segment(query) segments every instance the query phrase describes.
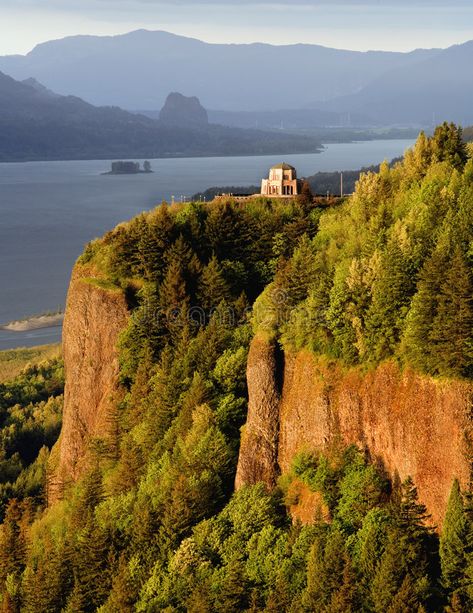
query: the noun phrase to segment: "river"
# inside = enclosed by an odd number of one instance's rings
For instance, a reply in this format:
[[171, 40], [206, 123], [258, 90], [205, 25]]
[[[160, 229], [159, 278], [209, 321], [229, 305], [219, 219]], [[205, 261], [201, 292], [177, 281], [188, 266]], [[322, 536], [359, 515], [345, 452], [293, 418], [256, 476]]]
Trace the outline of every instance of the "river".
[[[153, 175], [102, 176], [110, 167], [110, 161], [0, 163], [0, 324], [63, 307], [72, 266], [87, 242], [113, 227], [118, 223], [173, 197], [177, 200], [213, 186], [245, 185], [258, 184], [271, 166], [282, 161], [281, 156], [193, 158], [152, 160]], [[300, 177], [321, 171], [353, 170], [399, 156], [412, 144], [413, 140], [379, 140], [355, 143], [327, 145], [322, 153], [284, 156], [285, 161], [296, 167]], [[0, 349], [57, 342], [62, 330], [58, 327], [27, 332], [0, 331]]]

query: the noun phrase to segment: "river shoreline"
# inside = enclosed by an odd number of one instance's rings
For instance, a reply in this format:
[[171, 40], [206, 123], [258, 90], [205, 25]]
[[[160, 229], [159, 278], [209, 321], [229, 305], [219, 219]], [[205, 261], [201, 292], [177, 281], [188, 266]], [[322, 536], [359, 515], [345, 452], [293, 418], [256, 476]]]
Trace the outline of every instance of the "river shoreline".
[[64, 314], [62, 313], [54, 313], [56, 314], [35, 316], [22, 320], [13, 321], [4, 325], [0, 325], [0, 330], [12, 332], [27, 332], [40, 329], [47, 328], [59, 327], [63, 324]]

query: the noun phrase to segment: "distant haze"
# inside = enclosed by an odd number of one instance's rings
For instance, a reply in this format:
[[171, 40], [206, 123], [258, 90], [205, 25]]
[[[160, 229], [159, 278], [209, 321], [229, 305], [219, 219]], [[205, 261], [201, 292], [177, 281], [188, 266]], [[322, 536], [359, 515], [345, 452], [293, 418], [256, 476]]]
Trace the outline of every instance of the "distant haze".
[[160, 109], [170, 91], [177, 91], [187, 96], [198, 96], [207, 109], [243, 110], [301, 108], [314, 102], [354, 93], [387, 72], [437, 55], [438, 51], [416, 51], [408, 54], [379, 52], [365, 53], [335, 50], [313, 45], [273, 46], [260, 44], [250, 45], [213, 45], [194, 39], [177, 36], [166, 32], [141, 30], [115, 37], [73, 37], [40, 45], [27, 55], [0, 58], [0, 70], [20, 80], [33, 77], [59, 94], [73, 94], [97, 105], [117, 105], [129, 109]]
[[217, 43], [238, 43], [259, 41], [276, 44], [313, 43], [339, 48], [360, 50], [377, 49], [405, 51], [417, 48], [446, 47], [473, 38], [473, 7], [470, 0], [339, 0], [47, 0], [0, 0], [0, 53], [27, 53], [37, 43], [76, 34], [111, 35], [145, 27], [151, 29], [163, 29]]
[[442, 49], [418, 50], [408, 53], [369, 52], [365, 53], [332, 49], [315, 45], [278, 46], [261, 44], [247, 45], [217, 45], [160, 31], [140, 30], [114, 37], [77, 36], [41, 44], [25, 56], [0, 57], [0, 70], [20, 80], [32, 77], [59, 94], [74, 94], [96, 105], [117, 105], [130, 110], [159, 110], [170, 92], [179, 92], [187, 96], [198, 96], [204, 107], [210, 110], [241, 111], [261, 111], [288, 109], [317, 109], [324, 118], [334, 113], [345, 117], [344, 125], [430, 125], [446, 120], [464, 124], [473, 123], [473, 72], [473, 42]]

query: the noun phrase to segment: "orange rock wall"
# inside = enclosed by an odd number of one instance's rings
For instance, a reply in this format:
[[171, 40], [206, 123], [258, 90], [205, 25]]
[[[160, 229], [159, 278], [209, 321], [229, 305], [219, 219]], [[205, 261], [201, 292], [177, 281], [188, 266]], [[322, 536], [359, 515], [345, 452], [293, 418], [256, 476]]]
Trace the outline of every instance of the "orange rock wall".
[[117, 397], [120, 393], [118, 381], [119, 370], [117, 344], [119, 334], [127, 324], [129, 313], [123, 292], [103, 289], [88, 281], [92, 272], [85, 267], [75, 266], [69, 289], [63, 331], [63, 350], [66, 381], [63, 420], [61, 435], [52, 452], [48, 480], [48, 499], [51, 504], [60, 497], [65, 484], [78, 478], [87, 464], [87, 452], [90, 441], [95, 438], [107, 439], [114, 436], [115, 423], [113, 418]]
[[[409, 371], [401, 371], [393, 362], [382, 365], [375, 370], [364, 373], [360, 368], [344, 369], [338, 364], [331, 364], [306, 352], [285, 356], [284, 383], [277, 413], [278, 437], [274, 470], [284, 472], [288, 470], [295, 455], [302, 450], [321, 450], [337, 437], [347, 444], [353, 443], [367, 449], [372, 459], [381, 462], [391, 477], [398, 473], [401, 480], [410, 475], [414, 479], [421, 500], [426, 504], [434, 522], [441, 525], [453, 479], [457, 477], [465, 487], [469, 484], [471, 467], [471, 451], [473, 384], [462, 381], [438, 380]], [[257, 398], [250, 398], [248, 423], [244, 435], [250, 441], [256, 423], [260, 439], [267, 419], [265, 414], [260, 416]], [[256, 440], [254, 446], [242, 445], [239, 464], [249, 461], [244, 456], [251, 456], [256, 464], [259, 451]], [[269, 364], [250, 363], [248, 367], [250, 396], [253, 388], [252, 374], [267, 368]], [[259, 354], [250, 352], [250, 359], [264, 356], [261, 339], [255, 339]], [[258, 469], [254, 466], [253, 474], [258, 476]], [[244, 483], [253, 483], [253, 479], [246, 479]]]
[[248, 360], [247, 375], [249, 390], [249, 406], [247, 423], [243, 430], [235, 485], [236, 489], [247, 483], [265, 482], [270, 488], [275, 486], [278, 474], [277, 467], [277, 447], [279, 423], [280, 387], [278, 376], [280, 369], [278, 362], [279, 356], [275, 346], [259, 339], [255, 339], [251, 346]]

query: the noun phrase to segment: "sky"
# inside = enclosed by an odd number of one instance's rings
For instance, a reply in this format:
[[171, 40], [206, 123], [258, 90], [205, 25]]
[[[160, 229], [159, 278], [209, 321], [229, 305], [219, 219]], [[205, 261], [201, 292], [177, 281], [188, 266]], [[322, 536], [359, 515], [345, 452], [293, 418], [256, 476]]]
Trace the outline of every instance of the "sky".
[[108, 35], [124, 33], [138, 28], [159, 29], [208, 41], [236, 43], [265, 42], [274, 44], [311, 43], [340, 48], [361, 50], [376, 49], [407, 51], [416, 48], [446, 47], [473, 39], [473, 0], [215, 0], [0, 0], [0, 54], [28, 53], [37, 43], [77, 34]]

